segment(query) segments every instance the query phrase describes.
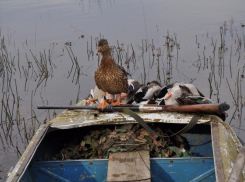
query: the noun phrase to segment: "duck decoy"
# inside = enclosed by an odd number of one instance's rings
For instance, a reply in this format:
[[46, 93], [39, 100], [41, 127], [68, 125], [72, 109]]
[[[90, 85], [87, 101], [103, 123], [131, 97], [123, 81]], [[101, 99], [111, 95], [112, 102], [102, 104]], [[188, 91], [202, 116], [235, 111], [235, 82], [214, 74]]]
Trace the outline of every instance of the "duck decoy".
[[[117, 65], [111, 55], [111, 53], [109, 45], [106, 39], [101, 39], [98, 44], [98, 55], [102, 54], [102, 57], [100, 65], [96, 71], [95, 74], [95, 80], [96, 84], [100, 90], [101, 89], [104, 93], [104, 98], [106, 95], [106, 93], [113, 94], [111, 95], [119, 94], [117, 101], [117, 102], [111, 104], [114, 105], [120, 105], [121, 93], [128, 93], [128, 87], [127, 74], [123, 67]], [[108, 104], [106, 100], [107, 99], [103, 99], [102, 103], [97, 107], [100, 108], [104, 109]]]

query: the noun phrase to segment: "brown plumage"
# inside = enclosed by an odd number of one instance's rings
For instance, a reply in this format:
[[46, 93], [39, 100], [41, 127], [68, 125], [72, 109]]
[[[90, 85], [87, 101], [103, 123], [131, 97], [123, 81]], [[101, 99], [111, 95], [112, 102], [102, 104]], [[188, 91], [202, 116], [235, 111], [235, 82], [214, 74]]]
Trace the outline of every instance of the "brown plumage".
[[128, 93], [128, 84], [126, 70], [125, 72], [124, 68], [116, 64], [111, 55], [110, 48], [106, 39], [102, 39], [99, 41], [98, 48], [98, 53], [102, 53], [102, 57], [100, 65], [95, 73], [95, 81], [98, 88], [105, 92], [106, 92], [113, 95], [118, 94], [124, 93]]

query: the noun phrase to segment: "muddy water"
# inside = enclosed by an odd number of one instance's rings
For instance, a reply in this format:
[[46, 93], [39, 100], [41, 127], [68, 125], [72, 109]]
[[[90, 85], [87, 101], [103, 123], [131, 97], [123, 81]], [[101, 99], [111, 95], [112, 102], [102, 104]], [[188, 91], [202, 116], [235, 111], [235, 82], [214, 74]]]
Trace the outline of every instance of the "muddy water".
[[128, 70], [132, 78], [145, 82], [159, 79], [163, 85], [177, 81], [195, 84], [206, 96], [210, 97], [216, 102], [228, 102], [231, 106], [227, 119], [241, 139], [245, 140], [244, 129], [245, 130], [243, 109], [244, 99], [244, 65], [245, 61], [244, 52], [245, 41], [244, 32], [245, 2], [241, 0], [230, 1], [212, 0], [198, 1], [188, 0], [184, 1], [156, 0], [151, 1], [87, 0], [44, 0], [40, 1], [26, 0], [19, 1], [15, 0], [1, 0], [0, 11], [0, 21], [1, 57], [5, 64], [0, 65], [1, 112], [0, 135], [0, 178], [4, 181], [8, 169], [16, 164], [18, 157], [24, 150], [35, 130], [39, 125], [55, 116], [61, 111], [52, 112], [40, 111], [35, 108], [39, 105], [65, 105], [72, 104], [86, 96], [95, 85], [93, 75], [98, 65], [99, 57], [95, 56], [97, 40], [102, 37], [108, 39], [110, 45], [121, 49], [114, 49], [114, 57], [126, 68], [125, 61], [129, 63]]

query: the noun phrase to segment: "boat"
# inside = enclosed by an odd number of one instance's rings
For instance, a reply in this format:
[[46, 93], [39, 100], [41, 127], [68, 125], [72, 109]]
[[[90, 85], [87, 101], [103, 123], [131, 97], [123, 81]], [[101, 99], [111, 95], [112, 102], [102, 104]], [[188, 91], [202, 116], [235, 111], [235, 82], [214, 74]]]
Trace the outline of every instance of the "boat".
[[[133, 117], [124, 113], [118, 112], [99, 112], [95, 110], [65, 110], [55, 118], [39, 127], [22, 156], [10, 174], [7, 180], [9, 182], [39, 182], [47, 181], [52, 182], [57, 181], [68, 182], [72, 181], [95, 182], [102, 182], [111, 181], [108, 175], [116, 177], [116, 181], [125, 181], [125, 173], [109, 174], [109, 166], [110, 159], [81, 159], [59, 160], [44, 160], [46, 155], [53, 156], [58, 153], [64, 142], [79, 135], [87, 131], [91, 128], [95, 128], [117, 126], [128, 124], [137, 123]], [[148, 177], [137, 181], [168, 182], [181, 182], [190, 181], [194, 182], [203, 181], [207, 182], [216, 181], [221, 182], [228, 181], [234, 164], [242, 145], [229, 124], [216, 115], [202, 115], [191, 129], [179, 135], [183, 136], [188, 142], [188, 151], [195, 155], [184, 157], [150, 157], [148, 163], [148, 171], [142, 173], [148, 173]], [[174, 132], [177, 132], [186, 126], [193, 118], [193, 114], [173, 112], [162, 112], [152, 113], [136, 112], [146, 123], [156, 125], [161, 128], [170, 129]], [[123, 162], [116, 168], [116, 172], [123, 170]], [[244, 173], [238, 177], [239, 181], [244, 181]], [[132, 167], [137, 168], [141, 167], [139, 164]], [[84, 105], [84, 100], [77, 105]]]

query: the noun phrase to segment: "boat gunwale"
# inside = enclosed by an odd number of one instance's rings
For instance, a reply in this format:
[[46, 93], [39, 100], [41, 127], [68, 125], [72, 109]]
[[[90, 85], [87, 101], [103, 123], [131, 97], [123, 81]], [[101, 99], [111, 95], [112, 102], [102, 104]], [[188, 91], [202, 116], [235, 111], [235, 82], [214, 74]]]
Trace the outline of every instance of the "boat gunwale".
[[38, 128], [38, 129], [29, 143], [27, 147], [19, 160], [11, 172], [6, 181], [7, 182], [15, 182], [20, 180], [24, 174], [32, 159], [35, 154], [36, 151], [44, 138], [50, 127], [50, 124], [52, 123], [47, 123], [42, 125]]
[[[50, 127], [52, 128], [59, 129], [67, 129], [78, 128], [86, 126], [98, 125], [105, 124], [120, 124], [137, 123], [134, 118], [128, 115], [122, 113], [116, 112], [118, 113], [102, 113], [101, 112], [100, 117], [94, 117], [93, 113], [84, 111], [79, 111], [81, 115], [81, 117], [73, 120], [68, 121], [64, 116], [67, 112], [71, 112], [69, 111], [65, 111], [62, 113], [56, 118], [50, 121], [51, 123]], [[138, 112], [136, 112], [145, 122], [150, 123], [161, 123], [182, 124], [188, 124], [194, 115], [195, 114], [191, 114], [175, 113], [176, 112], [168, 113], [163, 112], [161, 113], [153, 113], [149, 114]], [[212, 115], [202, 115], [200, 119], [198, 120], [197, 124], [202, 124], [212, 122], [210, 121], [218, 122], [221, 120], [218, 116]], [[90, 118], [87, 118], [89, 117], [84, 115], [88, 114]], [[171, 117], [165, 117], [169, 115]]]
[[[34, 155], [38, 147], [45, 136], [46, 136], [47, 132], [52, 131], [58, 129], [62, 129], [60, 128], [56, 128], [52, 127], [53, 122], [51, 121], [50, 121], [39, 128], [29, 144], [27, 148], [17, 164], [16, 165], [12, 172], [10, 176], [8, 177], [7, 182], [12, 181], [12, 182], [19, 181], [24, 174]], [[217, 160], [217, 155], [215, 154], [215, 150], [217, 146], [213, 144], [218, 141], [219, 142], [221, 141], [214, 139], [213, 140], [213, 136], [215, 133], [213, 130], [213, 126], [223, 122], [218, 116], [212, 115], [207, 115], [205, 116], [210, 118], [206, 122], [202, 123], [199, 122], [198, 124], [209, 124], [211, 129], [211, 134], [210, 132], [212, 139], [213, 151], [214, 164], [217, 181], [223, 181], [219, 179], [221, 179], [225, 176], [223, 175], [220, 177], [217, 176], [217, 162], [214, 161]], [[109, 125], [114, 124], [125, 124], [125, 121], [121, 121], [119, 122], [115, 122], [99, 123], [95, 122], [92, 124], [88, 125], [84, 124], [85, 125], [80, 125], [80, 127], [96, 125], [107, 124]], [[88, 159], [84, 160], [74, 160], [58, 161], [54, 161], [58, 163], [64, 162], [85, 161], [91, 161], [91, 159]], [[187, 159], [205, 159], [205, 157], [191, 157]], [[186, 124], [189, 122], [185, 123], [167, 122], [165, 123], [178, 124]], [[178, 160], [178, 158], [169, 158], [169, 160], [173, 159], [174, 160]], [[131, 121], [128, 123], [138, 123], [135, 121]], [[53, 161], [39, 161], [42, 162], [55, 162]], [[168, 158], [160, 158], [159, 159], [163, 160], [165, 160]], [[109, 160], [107, 159], [94, 159], [97, 160]], [[184, 158], [180, 158], [181, 160], [185, 160]], [[164, 123], [162, 122], [154, 122], [157, 123]], [[188, 116], [193, 116], [190, 114], [188, 114]], [[38, 131], [42, 129], [42, 132]], [[224, 168], [220, 170], [224, 171]], [[157, 159], [159, 158], [152, 158], [153, 159]], [[221, 158], [219, 160], [222, 162]], [[153, 122], [148, 122], [151, 123], [155, 123]], [[216, 134], [218, 133], [217, 131]]]
[[[68, 162], [66, 163], [77, 162], [83, 162], [100, 161], [107, 161], [110, 159], [76, 159], [74, 160], [62, 160], [46, 161], [38, 161], [32, 162], [32, 164], [47, 163], [64, 163]], [[177, 158], [173, 157], [168, 157], [170, 158], [164, 157], [159, 157], [155, 158], [151, 158], [149, 159], [158, 160], [182, 160], [195, 159], [193, 160], [202, 159], [213, 159], [213, 157], [175, 157]]]
[[[108, 124], [137, 123], [134, 118], [124, 113], [120, 112], [100, 112], [97, 110], [89, 110], [86, 109], [82, 110], [65, 110], [61, 113], [55, 118], [48, 122], [53, 123], [49, 126], [52, 128], [59, 129], [67, 129], [78, 128], [86, 126], [98, 125], [103, 124]], [[171, 112], [165, 111], [150, 113], [145, 113], [141, 111], [134, 112], [139, 115], [145, 122], [154, 123], [163, 123], [188, 124], [194, 115], [199, 113], [191, 113]], [[210, 113], [205, 113], [207, 114], [202, 113], [200, 118], [197, 123], [198, 124], [207, 123], [211, 121], [218, 122], [221, 120], [219, 117]], [[86, 100], [83, 100], [76, 104], [76, 106], [82, 106], [86, 105]]]

